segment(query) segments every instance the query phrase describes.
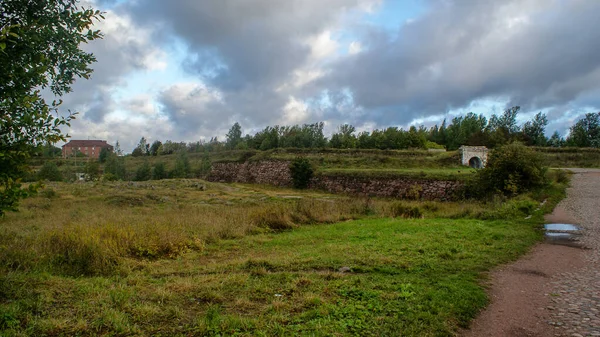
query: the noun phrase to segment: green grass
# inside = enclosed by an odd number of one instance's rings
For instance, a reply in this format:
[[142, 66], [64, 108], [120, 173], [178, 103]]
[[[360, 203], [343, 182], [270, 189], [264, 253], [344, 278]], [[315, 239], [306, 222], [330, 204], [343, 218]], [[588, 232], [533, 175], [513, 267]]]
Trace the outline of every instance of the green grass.
[[[139, 183], [119, 183], [51, 184], [52, 191], [24, 201], [20, 213], [12, 213], [0, 220], [0, 336], [133, 335], [179, 336], [197, 335], [224, 336], [298, 335], [451, 336], [470, 321], [488, 301], [481, 283], [488, 269], [518, 257], [542, 236], [538, 229], [544, 215], [564, 196], [564, 184], [514, 199], [464, 203], [450, 203], [348, 198], [311, 191], [297, 191], [264, 186], [215, 184], [196, 180], [170, 180]], [[548, 199], [547, 203], [538, 211], [539, 202]], [[338, 272], [348, 266], [349, 272]]]
[[[127, 275], [114, 277], [70, 278], [41, 274], [32, 278], [10, 273], [1, 277], [4, 284], [10, 283], [9, 301], [1, 304], [8, 333], [20, 331], [35, 334], [117, 334], [172, 335], [179, 334], [218, 335], [362, 335], [449, 336], [468, 323], [487, 302], [484, 290], [479, 286], [480, 274], [495, 265], [515, 258], [540, 237], [532, 224], [495, 221], [429, 219], [425, 220], [362, 220], [323, 226], [311, 226], [284, 233], [256, 235], [240, 240], [225, 240], [202, 252], [191, 253], [179, 259], [140, 262], [130, 261], [135, 265]], [[350, 267], [350, 273], [337, 273], [340, 267]]]
[[385, 169], [357, 168], [342, 169], [340, 168], [322, 169], [316, 172], [319, 174], [338, 176], [349, 176], [372, 177], [406, 178], [432, 180], [466, 180], [472, 177], [476, 170], [468, 167], [461, 167], [459, 168], [430, 168], [426, 169], [414, 168], [394, 168]]

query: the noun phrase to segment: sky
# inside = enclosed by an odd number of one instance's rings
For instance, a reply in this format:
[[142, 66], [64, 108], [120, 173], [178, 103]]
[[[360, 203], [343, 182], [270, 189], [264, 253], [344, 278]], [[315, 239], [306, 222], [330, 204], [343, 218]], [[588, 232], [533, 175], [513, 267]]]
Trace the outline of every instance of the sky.
[[80, 4], [104, 11], [105, 20], [95, 24], [105, 37], [81, 46], [97, 57], [91, 80], [76, 80], [72, 92], [63, 97], [63, 109], [80, 112], [67, 131], [73, 139], [103, 139], [114, 145], [118, 140], [124, 152], [130, 152], [142, 136], [151, 141], [206, 141], [215, 136], [222, 140], [233, 123], [239, 122], [244, 132], [253, 134], [267, 126], [324, 122], [328, 135], [343, 123], [352, 124], [360, 131], [391, 126], [432, 125], [467, 112], [483, 113], [488, 116], [515, 105], [521, 106], [521, 123], [541, 111], [548, 115], [547, 135], [557, 131], [566, 136], [569, 127], [586, 113], [600, 111], [600, 33], [597, 24], [600, 1], [591, 0], [219, 0], [85, 0]]

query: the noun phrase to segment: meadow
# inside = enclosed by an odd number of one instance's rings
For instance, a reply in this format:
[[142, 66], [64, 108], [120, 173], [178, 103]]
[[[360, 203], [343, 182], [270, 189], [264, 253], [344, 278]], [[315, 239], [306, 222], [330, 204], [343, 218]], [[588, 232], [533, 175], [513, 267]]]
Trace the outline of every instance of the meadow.
[[465, 327], [486, 303], [485, 272], [497, 265], [517, 258], [542, 237], [540, 226], [543, 217], [564, 195], [565, 184], [554, 183], [546, 189], [514, 198], [463, 202], [405, 201], [352, 197], [263, 186], [211, 183], [196, 179], [137, 182], [48, 183], [38, 196], [24, 200], [19, 211], [0, 219], [0, 336], [116, 335], [211, 336], [303, 335], [450, 336]]

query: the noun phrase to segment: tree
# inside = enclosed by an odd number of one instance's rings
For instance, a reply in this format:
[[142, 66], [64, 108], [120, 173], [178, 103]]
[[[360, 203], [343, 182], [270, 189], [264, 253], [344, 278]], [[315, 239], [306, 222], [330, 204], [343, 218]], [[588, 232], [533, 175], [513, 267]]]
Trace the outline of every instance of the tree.
[[242, 139], [242, 130], [240, 124], [236, 122], [231, 128], [227, 134], [226, 147], [229, 149], [235, 149]]
[[115, 153], [110, 153], [110, 151], [104, 166], [104, 171], [105, 175], [109, 174], [116, 180], [125, 180], [126, 176], [126, 170], [124, 161], [124, 157], [120, 157]]
[[514, 196], [520, 193], [544, 186], [546, 183], [546, 168], [543, 157], [538, 153], [518, 142], [514, 142], [497, 148], [492, 151], [489, 156], [486, 167], [478, 172], [477, 178], [470, 190], [476, 197], [489, 196], [493, 194], [503, 194], [509, 196]]
[[109, 148], [103, 147], [100, 152], [99, 154], [98, 161], [101, 163], [105, 163], [107, 159], [110, 152]]
[[84, 169], [85, 173], [85, 177], [86, 181], [94, 181], [98, 179], [100, 174], [100, 167], [98, 161], [93, 160], [89, 160], [86, 164]]
[[35, 190], [35, 184], [27, 189], [21, 188], [20, 179], [28, 169], [26, 162], [35, 146], [48, 142], [65, 141], [66, 137], [59, 128], [68, 124], [75, 116], [69, 112], [67, 117], [60, 116], [58, 109], [61, 104], [60, 99], [49, 103], [42, 97], [41, 90], [47, 89], [58, 98], [71, 90], [71, 86], [76, 78], [88, 78], [93, 70], [88, 66], [96, 60], [91, 53], [86, 53], [79, 48], [80, 44], [102, 37], [99, 31], [90, 29], [94, 21], [103, 17], [99, 11], [78, 6], [76, 0], [1, 0], [0, 5], [0, 184], [0, 215], [9, 210], [15, 210], [19, 200]]
[[600, 112], [596, 113], [588, 113], [580, 120], [570, 128], [570, 133], [567, 139], [567, 145], [581, 147], [600, 147]]
[[155, 156], [157, 156], [160, 148], [162, 145], [162, 144], [159, 140], [155, 140], [150, 147], [150, 155]]
[[123, 153], [121, 149], [119, 141], [117, 140], [116, 144], [114, 148], [114, 153], [118, 156], [122, 156]]
[[165, 165], [165, 164], [161, 162], [157, 162], [152, 169], [152, 180], [158, 180], [165, 179], [167, 176]]
[[136, 171], [134, 179], [136, 181], [146, 181], [151, 179], [152, 175], [152, 173], [150, 165], [146, 159], [142, 164]]
[[541, 112], [537, 113], [532, 120], [527, 122], [523, 126], [522, 131], [527, 145], [541, 146], [545, 146], [547, 142], [547, 139], [545, 135], [545, 129], [548, 123], [546, 115]]
[[142, 136], [138, 144], [132, 153], [132, 156], [136, 157], [141, 156], [146, 156], [150, 154], [150, 146], [147, 142], [146, 138]]
[[330, 142], [330, 146], [334, 148], [355, 148], [357, 143], [356, 137], [353, 133], [356, 131], [355, 127], [349, 124], [343, 124], [338, 127], [338, 132], [332, 136]]
[[561, 147], [565, 145], [565, 140], [562, 138], [558, 132], [559, 131], [555, 131], [550, 138], [547, 143], [548, 146], [553, 147]]
[[313, 175], [314, 171], [310, 162], [307, 158], [298, 157], [290, 163], [289, 168], [293, 183], [294, 188], [301, 189], [307, 188]]
[[180, 150], [177, 154], [177, 156], [175, 164], [175, 168], [173, 172], [173, 177], [178, 178], [186, 178], [190, 171], [190, 165], [187, 152], [186, 150]]
[[63, 179], [62, 174], [59, 169], [55, 162], [51, 161], [46, 161], [42, 166], [39, 171], [37, 177], [38, 175], [38, 179], [44, 180], [55, 181], [60, 181]]

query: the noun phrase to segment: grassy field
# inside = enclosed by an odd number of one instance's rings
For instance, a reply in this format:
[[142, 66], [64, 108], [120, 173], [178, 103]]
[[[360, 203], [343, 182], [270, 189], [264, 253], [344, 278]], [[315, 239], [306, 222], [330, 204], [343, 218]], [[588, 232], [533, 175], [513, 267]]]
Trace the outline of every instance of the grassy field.
[[[0, 336], [117, 335], [207, 335], [214, 336], [297, 335], [450, 336], [466, 325], [487, 302], [481, 282], [491, 267], [516, 258], [541, 237], [539, 227], [543, 215], [564, 195], [563, 185], [511, 200], [497, 200], [486, 203], [449, 203], [348, 198], [311, 191], [297, 191], [263, 186], [216, 184], [191, 179], [142, 182], [62, 183], [50, 184], [36, 197], [23, 201], [20, 213], [12, 213], [0, 220]], [[539, 209], [540, 200], [549, 200]]]

